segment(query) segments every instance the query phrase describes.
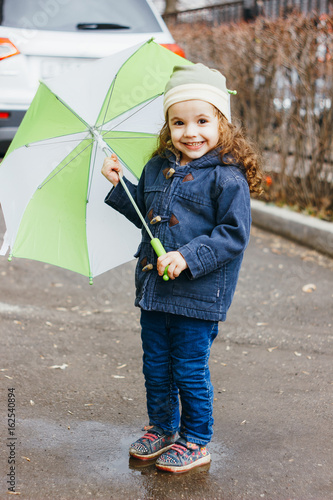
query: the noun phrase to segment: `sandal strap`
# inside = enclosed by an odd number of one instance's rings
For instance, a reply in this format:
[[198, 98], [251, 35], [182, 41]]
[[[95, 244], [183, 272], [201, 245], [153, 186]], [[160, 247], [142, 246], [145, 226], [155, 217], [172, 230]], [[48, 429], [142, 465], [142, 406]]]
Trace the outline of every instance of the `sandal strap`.
[[156, 434], [151, 433], [147, 433], [140, 439], [147, 439], [151, 441], [152, 441], [156, 440], [159, 436], [160, 435], [156, 433]]
[[180, 453], [181, 455], [188, 450], [187, 449], [185, 446], [184, 446], [176, 443], [172, 445], [171, 450], [175, 450], [175, 451]]

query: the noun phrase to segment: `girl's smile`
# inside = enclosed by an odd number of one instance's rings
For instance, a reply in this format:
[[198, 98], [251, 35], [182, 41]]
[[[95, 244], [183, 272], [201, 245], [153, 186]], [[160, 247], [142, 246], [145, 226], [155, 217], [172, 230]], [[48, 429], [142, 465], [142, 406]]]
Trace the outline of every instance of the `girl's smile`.
[[190, 143], [183, 143], [186, 144], [187, 147], [195, 149], [199, 147], [203, 144], [204, 144], [204, 141], [200, 141], [202, 142]]
[[169, 107], [168, 114], [169, 126], [173, 145], [181, 154], [181, 159], [180, 164], [184, 165], [194, 159], [200, 158], [216, 147], [219, 141], [219, 123], [218, 116], [214, 107], [209, 102], [198, 100], [181, 101]]

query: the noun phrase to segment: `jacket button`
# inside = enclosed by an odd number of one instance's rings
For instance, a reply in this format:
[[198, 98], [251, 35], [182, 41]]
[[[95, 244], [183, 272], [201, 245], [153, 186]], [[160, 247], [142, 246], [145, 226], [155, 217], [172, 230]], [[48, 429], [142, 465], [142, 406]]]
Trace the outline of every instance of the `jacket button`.
[[143, 270], [141, 271], [145, 272], [149, 271], [153, 269], [153, 264], [149, 264], [147, 265], [141, 269]]
[[157, 216], [153, 218], [150, 222], [150, 224], [154, 225], [155, 224], [161, 221], [161, 217], [159, 216]]
[[170, 179], [174, 174], [175, 173], [175, 169], [171, 168], [170, 168], [166, 174], [166, 176], [165, 174], [166, 179]]

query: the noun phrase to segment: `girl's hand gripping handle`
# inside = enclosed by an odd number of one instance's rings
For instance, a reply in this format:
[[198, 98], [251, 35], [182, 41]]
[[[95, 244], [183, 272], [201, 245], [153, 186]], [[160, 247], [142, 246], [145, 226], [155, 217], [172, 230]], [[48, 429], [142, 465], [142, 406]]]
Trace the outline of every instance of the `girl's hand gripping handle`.
[[111, 156], [104, 159], [103, 166], [101, 171], [104, 176], [114, 185], [112, 186], [116, 186], [120, 180], [119, 178], [122, 177], [123, 173], [123, 169], [121, 164], [118, 160], [116, 154], [112, 153]]
[[[150, 242], [154, 250], [158, 257], [159, 257], [166, 254], [166, 252], [162, 244], [158, 238], [153, 238]], [[164, 281], [168, 281], [169, 280], [168, 271], [168, 267], [170, 266], [167, 266], [164, 271], [163, 275], [163, 279]]]

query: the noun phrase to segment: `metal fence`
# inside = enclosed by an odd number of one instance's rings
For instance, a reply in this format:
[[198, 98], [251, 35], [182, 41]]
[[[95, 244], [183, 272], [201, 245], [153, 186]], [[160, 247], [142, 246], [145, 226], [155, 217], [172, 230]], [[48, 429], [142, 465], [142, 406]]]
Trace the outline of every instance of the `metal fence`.
[[242, 0], [221, 4], [172, 13], [164, 14], [164, 20], [168, 23], [187, 23], [202, 22], [217, 25], [227, 23], [246, 21], [250, 21], [259, 16], [274, 19], [280, 17], [284, 17], [293, 12], [297, 12], [308, 15], [329, 13], [330, 7], [330, 0], [253, 0], [252, 4], [248, 1]]

